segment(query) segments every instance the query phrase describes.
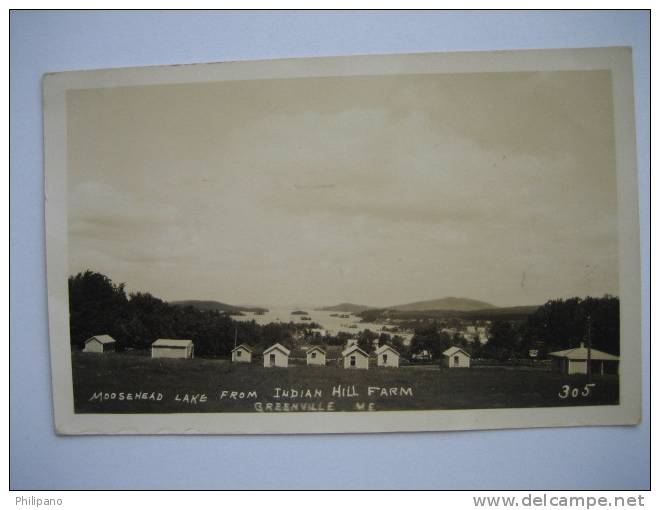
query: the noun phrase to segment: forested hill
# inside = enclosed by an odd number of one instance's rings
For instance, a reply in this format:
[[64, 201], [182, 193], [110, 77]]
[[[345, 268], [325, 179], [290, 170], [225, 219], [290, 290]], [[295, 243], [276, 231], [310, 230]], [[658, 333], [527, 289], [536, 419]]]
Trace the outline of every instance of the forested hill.
[[439, 310], [464, 311], [482, 310], [496, 308], [496, 306], [486, 302], [466, 298], [448, 297], [438, 299], [414, 302], [390, 307], [388, 309], [399, 311], [416, 311]]
[[392, 311], [403, 312], [448, 311], [457, 312], [474, 311], [492, 309], [496, 309], [496, 306], [486, 302], [466, 298], [448, 297], [444, 298], [414, 302], [385, 307], [378, 307], [349, 303], [341, 303], [337, 305], [318, 308], [321, 311], [334, 311], [354, 313], [359, 313], [367, 311]]
[[191, 306], [199, 310], [209, 311], [210, 310], [225, 312], [230, 314], [240, 312], [252, 312], [263, 313], [268, 312], [268, 309], [257, 307], [242, 306], [232, 305], [217, 301], [211, 300], [182, 300], [178, 301], [171, 301], [170, 304], [177, 306]]

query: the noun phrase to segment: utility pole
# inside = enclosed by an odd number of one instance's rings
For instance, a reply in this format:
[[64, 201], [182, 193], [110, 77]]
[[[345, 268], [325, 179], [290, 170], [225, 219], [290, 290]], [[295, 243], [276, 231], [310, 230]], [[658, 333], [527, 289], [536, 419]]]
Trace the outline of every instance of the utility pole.
[[237, 328], [235, 325], [234, 345], [234, 348], [238, 347], [237, 346]]
[[591, 317], [589, 314], [587, 317], [587, 375], [588, 383], [591, 383], [592, 379], [592, 370], [591, 363], [592, 345], [591, 322]]

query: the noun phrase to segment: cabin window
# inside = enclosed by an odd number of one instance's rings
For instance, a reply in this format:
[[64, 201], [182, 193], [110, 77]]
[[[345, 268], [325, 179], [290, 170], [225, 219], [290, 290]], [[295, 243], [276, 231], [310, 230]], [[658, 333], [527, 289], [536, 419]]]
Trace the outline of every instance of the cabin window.
[[316, 352], [312, 352], [311, 354], [311, 358], [314, 359], [316, 358]]
[[383, 359], [383, 363], [387, 363], [387, 354], [383, 354], [382, 359]]
[[356, 358], [355, 356], [351, 356], [350, 359], [350, 365], [351, 367], [355, 367], [356, 365]]
[[238, 350], [236, 353], [237, 357], [241, 357], [242, 351]]
[[457, 366], [459, 365], [459, 356], [455, 355], [457, 356], [454, 356], [454, 365]]

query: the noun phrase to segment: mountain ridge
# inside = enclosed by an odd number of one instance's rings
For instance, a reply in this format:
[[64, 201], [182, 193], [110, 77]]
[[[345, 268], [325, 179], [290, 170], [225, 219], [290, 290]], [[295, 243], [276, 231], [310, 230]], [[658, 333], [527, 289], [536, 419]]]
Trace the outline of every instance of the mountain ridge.
[[413, 302], [384, 308], [399, 311], [427, 311], [434, 310], [471, 311], [493, 309], [498, 308], [497, 306], [487, 302], [468, 298], [458, 297], [445, 297], [443, 298]]
[[327, 306], [316, 308], [316, 310], [323, 311], [338, 311], [343, 312], [358, 313], [369, 310], [391, 310], [404, 312], [407, 311], [471, 311], [495, 309], [500, 307], [487, 302], [467, 298], [457, 297], [445, 297], [437, 299], [411, 302], [392, 306], [374, 306], [362, 305], [346, 302], [331, 306]]

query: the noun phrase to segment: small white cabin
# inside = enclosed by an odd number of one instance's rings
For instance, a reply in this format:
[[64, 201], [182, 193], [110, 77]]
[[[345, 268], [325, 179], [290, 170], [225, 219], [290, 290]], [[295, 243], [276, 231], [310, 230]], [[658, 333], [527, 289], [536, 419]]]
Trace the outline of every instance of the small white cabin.
[[326, 366], [326, 351], [319, 346], [313, 346], [306, 351], [307, 365], [317, 365]]
[[470, 368], [471, 357], [469, 353], [459, 347], [453, 346], [443, 352], [444, 360], [444, 366], [451, 368]]
[[553, 367], [557, 370], [567, 375], [578, 374], [587, 374], [587, 366], [589, 357], [591, 361], [591, 372], [595, 374], [618, 374], [619, 368], [619, 357], [596, 349], [592, 348], [590, 354], [582, 342], [579, 346], [581, 347], [548, 353], [553, 357]]
[[369, 355], [356, 345], [352, 345], [346, 348], [342, 353], [343, 365], [345, 369], [368, 369], [369, 365]]
[[393, 348], [386, 344], [384, 344], [375, 350], [376, 360], [378, 367], [398, 367], [399, 365], [400, 354]]
[[151, 346], [151, 358], [175, 358], [192, 359], [194, 356], [194, 344], [192, 340], [186, 339], [157, 339]]
[[255, 353], [255, 349], [251, 346], [247, 344], [240, 344], [231, 351], [231, 356], [232, 362], [239, 363], [251, 363], [253, 354]]
[[96, 335], [87, 339], [84, 343], [83, 352], [103, 353], [107, 352], [111, 352], [115, 351], [116, 345], [116, 340], [109, 335]]
[[276, 343], [265, 350], [264, 349], [263, 357], [264, 363], [264, 367], [281, 367], [285, 368], [288, 367], [288, 363], [290, 352], [290, 350], [278, 343]]

